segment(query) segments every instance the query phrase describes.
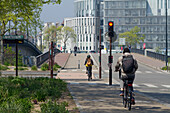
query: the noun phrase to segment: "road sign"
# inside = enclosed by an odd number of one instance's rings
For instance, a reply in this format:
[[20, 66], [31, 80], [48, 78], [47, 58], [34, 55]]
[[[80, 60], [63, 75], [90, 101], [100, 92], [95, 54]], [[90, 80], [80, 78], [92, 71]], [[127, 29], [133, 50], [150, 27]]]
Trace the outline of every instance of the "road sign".
[[22, 35], [5, 35], [4, 34], [3, 39], [13, 40], [18, 39], [19, 40], [23, 40], [24, 38], [24, 36]]
[[[114, 31], [114, 37], [112, 37], [112, 42], [115, 42], [117, 39], [117, 35]], [[110, 36], [109, 38], [108, 33], [109, 32], [105, 33], [105, 39], [108, 41], [110, 41]]]
[[119, 38], [119, 45], [126, 45], [125, 42], [125, 38]]
[[6, 43], [24, 43], [24, 36], [22, 35], [4, 35], [3, 38], [3, 42]]

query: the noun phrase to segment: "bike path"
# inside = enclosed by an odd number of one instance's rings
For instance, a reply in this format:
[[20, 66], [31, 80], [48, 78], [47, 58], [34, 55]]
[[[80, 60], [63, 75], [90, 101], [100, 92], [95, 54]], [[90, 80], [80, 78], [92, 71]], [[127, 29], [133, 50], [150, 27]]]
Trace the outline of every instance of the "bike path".
[[[86, 57], [86, 55], [84, 54], [80, 54], [75, 57], [76, 56], [71, 55], [65, 67], [64, 71], [60, 70], [62, 71], [56, 77], [64, 80], [68, 83], [68, 87], [71, 94], [76, 104], [80, 111], [80, 113], [126, 113], [128, 112], [127, 108], [123, 108], [122, 99], [119, 95], [119, 85], [111, 85], [113, 86], [108, 85], [108, 80], [106, 79], [98, 79], [93, 76], [93, 80], [91, 81], [87, 81], [87, 75], [83, 72], [81, 71], [85, 69], [85, 66], [83, 64]], [[170, 113], [170, 108], [158, 103], [155, 101], [139, 93], [136, 93], [136, 103], [133, 107], [132, 105], [132, 110], [129, 112], [136, 113]], [[80, 69], [77, 68], [77, 60], [81, 60], [81, 64]]]

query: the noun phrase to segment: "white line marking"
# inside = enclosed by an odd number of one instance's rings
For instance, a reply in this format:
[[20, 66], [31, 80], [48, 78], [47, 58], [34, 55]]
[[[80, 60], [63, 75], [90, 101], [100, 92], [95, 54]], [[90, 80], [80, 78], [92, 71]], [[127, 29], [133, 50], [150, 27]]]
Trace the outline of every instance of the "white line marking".
[[83, 70], [81, 71], [85, 71], [87, 70]]
[[153, 73], [150, 71], [144, 71], [147, 73]]
[[157, 73], [161, 73], [163, 72], [157, 71], [155, 72]]
[[91, 70], [94, 71], [99, 71], [97, 70]]
[[143, 73], [140, 71], [136, 71], [136, 73]]
[[149, 86], [147, 87], [157, 88], [157, 86], [150, 84], [145, 83], [144, 85]]
[[60, 70], [63, 71], [69, 71], [67, 70]]
[[133, 84], [133, 87], [141, 87], [139, 85], [135, 84]]
[[71, 70], [74, 71], [78, 71], [76, 70]]
[[104, 72], [109, 72], [109, 70], [104, 70]]
[[170, 88], [170, 85], [162, 85], [163, 87]]

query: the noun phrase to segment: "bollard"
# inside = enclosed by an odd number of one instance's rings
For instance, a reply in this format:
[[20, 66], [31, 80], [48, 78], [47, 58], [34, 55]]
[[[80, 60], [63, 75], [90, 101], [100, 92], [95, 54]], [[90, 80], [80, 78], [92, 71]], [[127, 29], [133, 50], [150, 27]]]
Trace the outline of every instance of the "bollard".
[[78, 60], [78, 69], [80, 69], [80, 60]]

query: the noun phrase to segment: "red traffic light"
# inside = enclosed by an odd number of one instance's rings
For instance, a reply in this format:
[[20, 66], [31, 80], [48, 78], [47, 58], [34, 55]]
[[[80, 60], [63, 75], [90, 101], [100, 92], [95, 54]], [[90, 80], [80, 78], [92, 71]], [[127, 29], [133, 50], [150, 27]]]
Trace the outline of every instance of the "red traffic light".
[[109, 26], [113, 26], [113, 22], [109, 22]]

